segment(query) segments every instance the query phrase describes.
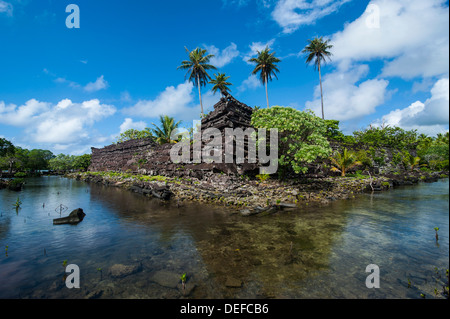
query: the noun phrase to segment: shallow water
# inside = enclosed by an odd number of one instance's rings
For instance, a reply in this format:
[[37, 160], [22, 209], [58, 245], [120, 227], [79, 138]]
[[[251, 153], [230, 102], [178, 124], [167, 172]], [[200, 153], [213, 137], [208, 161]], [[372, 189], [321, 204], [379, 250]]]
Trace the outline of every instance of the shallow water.
[[[79, 181], [57, 177], [29, 178], [22, 192], [0, 191], [0, 298], [249, 298], [420, 298], [421, 293], [435, 298], [434, 289], [442, 290], [442, 284], [449, 261], [449, 179], [430, 184], [421, 184], [380, 193], [358, 195], [356, 199], [337, 201], [325, 207], [307, 207], [263, 217], [241, 217], [225, 207], [185, 204], [179, 208], [173, 203], [166, 203], [116, 188], [87, 184]], [[62, 204], [69, 208], [60, 214], [65, 217], [74, 209], [81, 207], [87, 215], [79, 225], [52, 225], [52, 219], [61, 217], [57, 207]], [[77, 264], [80, 270], [80, 289], [68, 289], [65, 285], [63, 260], [70, 264]], [[366, 288], [366, 267], [374, 263], [380, 268], [380, 289]], [[115, 264], [138, 265], [137, 271], [120, 278], [112, 277], [108, 270]], [[186, 290], [181, 289], [179, 275], [187, 273]], [[22, 207], [17, 211], [12, 207], [19, 195]], [[436, 243], [434, 227], [439, 227], [439, 241]]]

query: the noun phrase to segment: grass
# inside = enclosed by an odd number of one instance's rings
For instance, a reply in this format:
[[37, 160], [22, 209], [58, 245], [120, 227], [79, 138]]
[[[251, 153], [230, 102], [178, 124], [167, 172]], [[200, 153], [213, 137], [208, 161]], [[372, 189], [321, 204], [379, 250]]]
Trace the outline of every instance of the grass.
[[145, 182], [151, 182], [155, 181], [164, 182], [169, 181], [168, 177], [156, 175], [156, 176], [143, 175], [139, 174], [134, 174], [126, 172], [104, 171], [100, 172], [89, 172], [85, 174], [89, 175], [98, 176], [117, 179], [117, 180], [121, 180], [130, 179]]

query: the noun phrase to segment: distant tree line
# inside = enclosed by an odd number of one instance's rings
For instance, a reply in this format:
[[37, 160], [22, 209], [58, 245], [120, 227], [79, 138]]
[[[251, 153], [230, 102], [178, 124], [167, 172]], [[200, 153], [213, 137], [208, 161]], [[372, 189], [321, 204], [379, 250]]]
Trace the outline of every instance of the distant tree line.
[[4, 138], [0, 138], [0, 172], [6, 171], [10, 174], [17, 172], [22, 172], [30, 174], [34, 174], [44, 170], [49, 170], [62, 172], [74, 170], [81, 170], [86, 171], [90, 164], [91, 155], [87, 154], [79, 156], [60, 154], [56, 156], [49, 150], [35, 149], [29, 150], [13, 145], [14, 144]]

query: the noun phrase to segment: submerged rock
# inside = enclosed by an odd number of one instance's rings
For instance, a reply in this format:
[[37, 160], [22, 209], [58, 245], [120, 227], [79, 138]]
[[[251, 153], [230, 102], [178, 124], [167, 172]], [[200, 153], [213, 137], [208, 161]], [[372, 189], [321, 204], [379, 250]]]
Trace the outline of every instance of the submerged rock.
[[236, 278], [231, 277], [227, 277], [225, 284], [226, 287], [233, 288], [241, 288], [242, 284], [242, 281]]
[[142, 267], [141, 268], [141, 264], [136, 264], [130, 265], [116, 264], [112, 266], [109, 270], [110, 275], [115, 278], [121, 278], [135, 273], [140, 271]]
[[69, 216], [61, 218], [55, 219], [53, 220], [53, 224], [55, 225], [68, 224], [77, 224], [83, 220], [86, 215], [81, 208], [80, 208], [73, 210], [69, 215]]
[[178, 285], [181, 281], [180, 276], [172, 272], [164, 270], [162, 270], [154, 273], [152, 277], [151, 276], [151, 281], [155, 282], [161, 286], [169, 288], [177, 288]]

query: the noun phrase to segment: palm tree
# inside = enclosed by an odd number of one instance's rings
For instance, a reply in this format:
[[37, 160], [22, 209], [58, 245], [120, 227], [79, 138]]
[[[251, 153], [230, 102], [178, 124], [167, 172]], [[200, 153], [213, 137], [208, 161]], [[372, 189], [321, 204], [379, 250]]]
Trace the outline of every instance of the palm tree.
[[308, 40], [309, 44], [303, 49], [302, 53], [307, 53], [308, 55], [306, 62], [307, 64], [314, 60], [314, 64], [315, 68], [317, 68], [319, 72], [319, 76], [321, 95], [322, 119], [324, 119], [323, 93], [322, 89], [321, 72], [321, 62], [326, 62], [326, 58], [330, 59], [332, 53], [328, 51], [334, 46], [328, 44], [329, 40], [324, 41], [322, 37], [318, 38], [317, 37], [312, 40]]
[[421, 166], [423, 167], [428, 165], [424, 164], [420, 164], [421, 160], [421, 158], [417, 156], [415, 157], [409, 154], [409, 156], [407, 156], [403, 159], [403, 163], [406, 168], [408, 168], [408, 167], [413, 171], [416, 167]]
[[219, 89], [221, 93], [224, 92], [229, 92], [230, 90], [228, 86], [232, 85], [231, 83], [227, 82], [226, 82], [230, 77], [231, 76], [226, 76], [225, 73], [217, 73], [219, 74], [214, 74], [214, 76], [215, 78], [208, 83], [213, 84], [214, 84], [212, 90], [214, 93], [215, 94]]
[[193, 83], [197, 88], [198, 86], [200, 104], [201, 106], [201, 113], [203, 116], [203, 108], [201, 94], [201, 87], [206, 85], [211, 78], [210, 77], [207, 72], [207, 70], [216, 70], [215, 66], [209, 64], [210, 59], [215, 56], [211, 54], [207, 54], [207, 50], [198, 48], [190, 52], [185, 46], [185, 48], [189, 56], [189, 60], [184, 60], [180, 66], [177, 69], [187, 70], [185, 77], [189, 74], [189, 81]]
[[363, 164], [361, 162], [357, 160], [357, 154], [351, 151], [349, 151], [345, 147], [342, 154], [337, 152], [336, 151], [335, 156], [330, 158], [331, 162], [331, 163], [334, 167], [332, 169], [333, 171], [337, 171], [341, 172], [341, 176], [345, 177], [346, 172], [350, 169], [358, 165], [359, 165]]
[[166, 115], [162, 116], [161, 114], [160, 119], [161, 126], [159, 127], [156, 125], [152, 123], [153, 126], [155, 126], [155, 129], [151, 129], [156, 138], [156, 141], [160, 144], [173, 143], [177, 143], [177, 140], [172, 140], [171, 137], [172, 133], [175, 132], [181, 123], [181, 121], [175, 122], [174, 118], [170, 117]]
[[258, 55], [256, 58], [252, 58], [248, 61], [251, 62], [256, 63], [256, 67], [252, 72], [253, 76], [259, 73], [261, 81], [265, 86], [267, 105], [268, 109], [270, 107], [269, 104], [267, 87], [267, 83], [269, 80], [272, 81], [272, 76], [275, 76], [278, 80], [276, 73], [280, 71], [275, 64], [281, 62], [281, 60], [275, 57], [275, 52], [270, 53], [270, 50], [268, 46], [264, 50], [258, 51]]

